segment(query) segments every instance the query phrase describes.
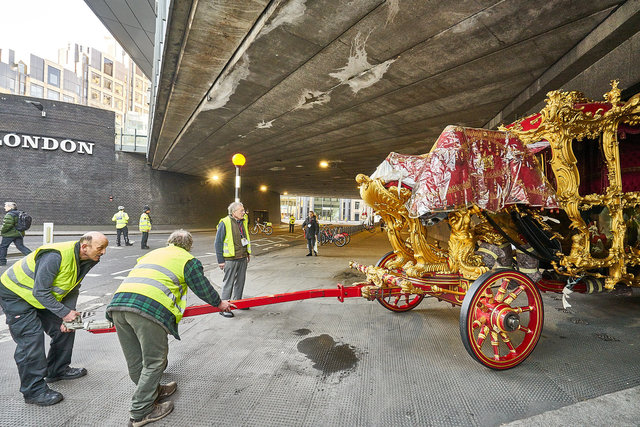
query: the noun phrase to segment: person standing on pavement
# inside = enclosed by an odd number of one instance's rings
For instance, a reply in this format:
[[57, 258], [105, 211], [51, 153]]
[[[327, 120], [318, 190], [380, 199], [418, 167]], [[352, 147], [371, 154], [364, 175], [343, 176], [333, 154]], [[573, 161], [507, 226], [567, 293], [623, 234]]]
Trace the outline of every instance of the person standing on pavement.
[[132, 398], [129, 426], [141, 426], [165, 417], [173, 410], [173, 401], [159, 402], [172, 395], [177, 390], [177, 382], [160, 385], [163, 372], [167, 365], [168, 345], [168, 334], [172, 334], [179, 341], [178, 326], [186, 307], [187, 287], [208, 304], [217, 307], [224, 313], [236, 306], [221, 299], [204, 274], [202, 263], [190, 253], [193, 242], [192, 234], [184, 230], [176, 230], [170, 236], [167, 242], [168, 246], [150, 252], [140, 258], [135, 266], [116, 291], [112, 300], [107, 309], [107, 318], [115, 324], [118, 337], [128, 366], [129, 376], [137, 386]]
[[1, 234], [2, 238], [0, 245], [0, 266], [3, 266], [7, 264], [7, 257], [8, 248], [12, 242], [16, 247], [24, 255], [31, 253], [31, 250], [25, 246], [23, 242], [24, 232], [20, 231], [15, 228], [18, 222], [18, 216], [19, 214], [16, 203], [12, 202], [5, 202], [4, 207], [6, 213], [4, 217], [0, 234]]
[[141, 249], [150, 249], [147, 244], [149, 233], [152, 227], [152, 222], [150, 216], [150, 207], [145, 205], [139, 221], [139, 229], [142, 233], [141, 244]]
[[[41, 246], [6, 270], [0, 278], [0, 304], [6, 316], [6, 321], [16, 346], [14, 357], [20, 377], [20, 389], [26, 403], [42, 406], [50, 406], [63, 400], [62, 394], [49, 388], [47, 383], [78, 378], [87, 374], [86, 368], [70, 368], [75, 335], [74, 331], [65, 327], [63, 322], [72, 322], [80, 313], [76, 311], [76, 306], [80, 284], [84, 277], [100, 260], [108, 245], [108, 239], [100, 232], [89, 232], [82, 236], [79, 241], [70, 241]], [[49, 353], [45, 355], [44, 332], [51, 337]]]
[[289, 217], [289, 233], [293, 233], [294, 231], [295, 221], [295, 217], [292, 213]]
[[315, 246], [317, 241], [317, 237], [319, 233], [319, 226], [314, 212], [310, 211], [307, 219], [303, 222], [302, 226], [307, 240], [309, 253], [308, 252], [307, 256], [317, 255], [317, 251], [315, 250]]
[[117, 233], [116, 244], [117, 246], [121, 246], [121, 235], [123, 235], [125, 244], [127, 246], [132, 246], [132, 243], [130, 243], [128, 233], [128, 225], [129, 218], [128, 214], [124, 210], [124, 206], [119, 206], [118, 209], [119, 211], [112, 217], [112, 221], [116, 223], [116, 229]]
[[[217, 257], [219, 268], [224, 271], [222, 294], [222, 300], [231, 299], [232, 295], [234, 300], [242, 299], [247, 267], [250, 260], [251, 248], [248, 229], [248, 219], [243, 204], [239, 202], [234, 202], [229, 205], [228, 210], [229, 215], [219, 221], [214, 245]], [[233, 312], [223, 312], [219, 314], [229, 318], [234, 317]]]

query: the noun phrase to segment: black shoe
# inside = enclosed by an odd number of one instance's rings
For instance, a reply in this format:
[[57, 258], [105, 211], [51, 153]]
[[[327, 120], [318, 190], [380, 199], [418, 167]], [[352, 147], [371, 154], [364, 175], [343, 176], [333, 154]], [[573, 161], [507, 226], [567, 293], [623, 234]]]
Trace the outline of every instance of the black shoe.
[[44, 379], [48, 383], [52, 383], [61, 380], [69, 380], [78, 378], [86, 375], [88, 371], [84, 368], [75, 368], [67, 367], [62, 375], [54, 377], [48, 377]]
[[317, 256], [318, 255], [317, 252], [314, 251], [314, 255]]
[[305, 256], [313, 256], [311, 255], [313, 254], [309, 253]]
[[116, 244], [117, 248], [118, 247], [122, 246], [120, 244]]
[[128, 242], [127, 244], [126, 242], [126, 246], [133, 246], [133, 243]]
[[30, 404], [34, 404], [40, 406], [50, 406], [55, 404], [63, 400], [63, 395], [55, 390], [47, 389], [46, 391], [37, 396], [29, 398], [24, 397], [25, 403]]
[[233, 318], [234, 316], [235, 315], [231, 312], [220, 312], [220, 316], [221, 315], [227, 318]]

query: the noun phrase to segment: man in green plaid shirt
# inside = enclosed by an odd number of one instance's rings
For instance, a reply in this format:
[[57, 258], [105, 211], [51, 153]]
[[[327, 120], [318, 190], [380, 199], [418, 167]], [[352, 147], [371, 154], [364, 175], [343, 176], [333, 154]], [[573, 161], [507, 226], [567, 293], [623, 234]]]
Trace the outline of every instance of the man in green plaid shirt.
[[129, 426], [138, 427], [158, 420], [169, 414], [173, 409], [173, 402], [165, 399], [174, 393], [177, 388], [176, 381], [161, 386], [160, 381], [167, 364], [168, 346], [168, 333], [179, 339], [178, 324], [186, 307], [186, 297], [187, 287], [205, 302], [225, 312], [236, 307], [227, 300], [221, 300], [219, 295], [204, 275], [202, 263], [189, 253], [193, 242], [191, 234], [184, 230], [176, 230], [169, 238], [167, 247], [152, 251], [139, 259], [136, 265], [119, 287], [107, 309], [107, 318], [115, 324], [118, 336], [128, 367], [130, 377], [137, 386], [132, 399]]

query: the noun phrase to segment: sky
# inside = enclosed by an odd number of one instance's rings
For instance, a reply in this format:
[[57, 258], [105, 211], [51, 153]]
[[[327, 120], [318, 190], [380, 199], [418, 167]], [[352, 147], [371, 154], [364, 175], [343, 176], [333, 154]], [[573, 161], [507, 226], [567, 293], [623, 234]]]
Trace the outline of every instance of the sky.
[[30, 53], [57, 62], [57, 50], [72, 42], [104, 50], [105, 45], [104, 36], [111, 36], [104, 26], [83, 0], [0, 0], [0, 48], [16, 50], [16, 59], [21, 59], [27, 62]]

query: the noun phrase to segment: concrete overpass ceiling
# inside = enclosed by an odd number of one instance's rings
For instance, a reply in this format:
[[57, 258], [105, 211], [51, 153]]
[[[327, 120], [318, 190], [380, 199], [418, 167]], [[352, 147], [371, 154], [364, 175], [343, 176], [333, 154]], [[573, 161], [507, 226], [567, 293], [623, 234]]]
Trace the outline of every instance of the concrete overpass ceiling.
[[155, 0], [85, 0], [85, 2], [110, 32], [127, 53], [149, 79], [152, 74], [153, 53], [156, 15]]
[[[356, 173], [371, 173], [390, 151], [412, 154], [426, 153], [446, 124], [482, 127], [496, 116], [499, 112], [607, 19], [624, 1], [523, 0], [497, 1], [490, 0], [433, 2], [421, 0], [288, 0], [203, 0], [173, 3], [149, 154], [153, 168], [195, 175], [232, 174], [231, 155], [241, 151], [248, 159], [242, 171], [244, 184], [267, 184], [272, 190], [301, 195], [358, 196], [354, 179]], [[331, 168], [319, 169], [319, 160], [329, 160]]]

